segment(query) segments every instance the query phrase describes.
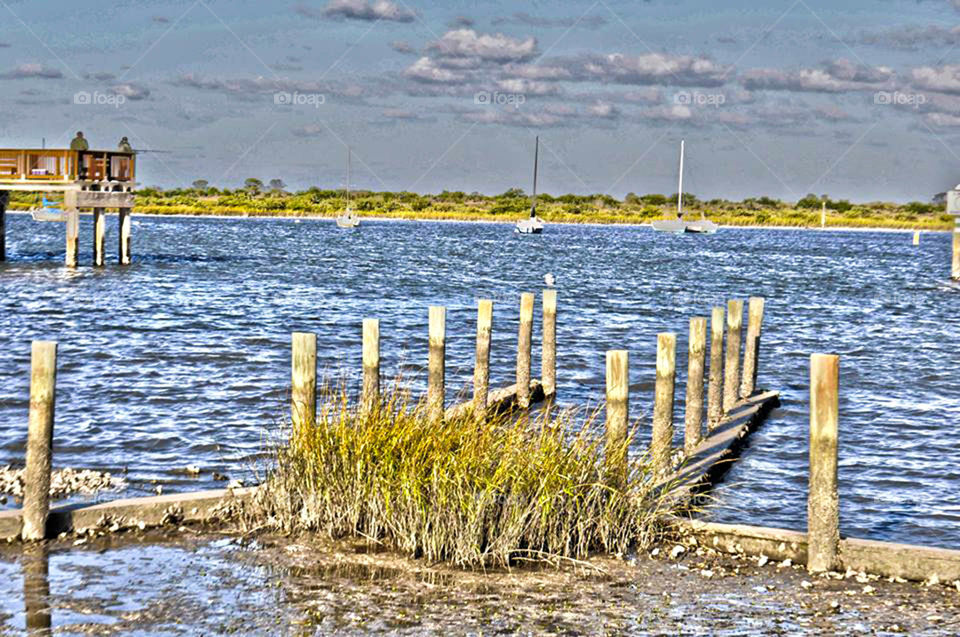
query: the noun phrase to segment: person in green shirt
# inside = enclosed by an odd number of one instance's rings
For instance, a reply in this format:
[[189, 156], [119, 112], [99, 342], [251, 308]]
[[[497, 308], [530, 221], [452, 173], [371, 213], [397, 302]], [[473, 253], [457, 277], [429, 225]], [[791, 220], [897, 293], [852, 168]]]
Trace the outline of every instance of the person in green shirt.
[[89, 146], [87, 141], [84, 137], [83, 131], [78, 131], [75, 138], [71, 142], [70, 149], [76, 151], [85, 151], [89, 150]]

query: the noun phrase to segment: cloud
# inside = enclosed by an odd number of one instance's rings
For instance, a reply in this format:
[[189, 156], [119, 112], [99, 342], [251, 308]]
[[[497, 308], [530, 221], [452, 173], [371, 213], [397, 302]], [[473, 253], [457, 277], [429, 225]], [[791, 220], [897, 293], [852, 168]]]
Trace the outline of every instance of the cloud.
[[[416, 16], [413, 12], [388, 0], [375, 0], [371, 2], [367, 0], [331, 0], [323, 9], [322, 16], [339, 19], [349, 19], [365, 21], [391, 21], [403, 23], [413, 22]], [[303, 5], [297, 5], [296, 10], [303, 15], [315, 17], [315, 11]]]
[[268, 78], [261, 76], [254, 78], [236, 78], [226, 79], [210, 78], [187, 72], [171, 82], [173, 85], [201, 90], [220, 92], [234, 96], [251, 98], [256, 95], [284, 92], [306, 94], [336, 95], [345, 98], [356, 99], [375, 94], [385, 94], [385, 89], [371, 86], [361, 86], [355, 83], [304, 81], [281, 78]]
[[587, 114], [598, 118], [611, 119], [619, 118], [620, 112], [613, 104], [605, 101], [599, 100], [587, 108]]
[[418, 82], [446, 84], [459, 84], [464, 82], [467, 78], [466, 74], [438, 67], [434, 61], [429, 57], [424, 56], [420, 58], [412, 65], [405, 70], [405, 76]]
[[143, 100], [149, 97], [151, 93], [149, 89], [136, 84], [129, 83], [125, 83], [112, 87], [112, 91], [118, 95], [121, 95], [132, 101], [138, 101]]
[[395, 51], [402, 54], [416, 54], [417, 52], [415, 48], [406, 41], [396, 41], [390, 42], [389, 46]]
[[834, 93], [869, 90], [876, 90], [889, 87], [895, 75], [891, 68], [883, 66], [873, 67], [855, 64], [843, 58], [824, 64], [820, 69], [801, 69], [790, 71], [771, 69], [755, 69], [745, 72], [741, 79], [742, 86], [750, 90], [778, 90], [796, 92], [811, 92]]
[[60, 70], [47, 67], [43, 65], [35, 63], [26, 63], [18, 66], [4, 73], [0, 73], [0, 79], [26, 79], [30, 78], [51, 79], [59, 79], [64, 77]]
[[718, 86], [724, 84], [732, 75], [733, 67], [716, 63], [709, 58], [653, 53], [636, 56], [618, 53], [601, 56], [595, 56], [572, 61], [575, 68], [574, 75], [581, 79], [610, 83], [645, 85], [659, 84], [685, 86]]
[[919, 67], [912, 70], [911, 75], [914, 86], [923, 89], [945, 93], [960, 94], [960, 65], [944, 65], [939, 67]]
[[464, 27], [472, 27], [475, 23], [474, 19], [469, 17], [460, 15], [455, 17], [450, 23], [450, 26], [457, 28]]
[[326, 134], [327, 130], [322, 124], [309, 124], [292, 129], [293, 134], [299, 137], [317, 137]]
[[104, 81], [102, 82], [110, 81], [115, 79], [115, 74], [108, 72], [94, 72], [84, 74], [83, 78], [87, 80]]
[[583, 16], [579, 18], [570, 17], [562, 18], [554, 18], [534, 16], [526, 12], [516, 12], [508, 17], [500, 17], [493, 20], [492, 24], [496, 25], [507, 24], [514, 24], [538, 27], [564, 27], [568, 28], [581, 27], [595, 29], [606, 25], [608, 21], [601, 16]]
[[960, 116], [941, 113], [929, 113], [924, 116], [925, 121], [933, 127], [960, 127]]
[[424, 116], [422, 113], [410, 110], [392, 108], [383, 110], [383, 116], [392, 121], [419, 122], [431, 122], [436, 121], [436, 118]]
[[498, 63], [521, 62], [533, 59], [537, 53], [537, 42], [535, 38], [517, 39], [500, 33], [492, 34], [479, 34], [472, 29], [458, 29], [447, 32], [438, 40], [428, 45], [428, 49], [441, 58], [450, 59], [473, 60]]
[[859, 41], [863, 44], [910, 50], [915, 50], [927, 46], [950, 46], [960, 43], [960, 26], [949, 28], [938, 25], [921, 26], [910, 25], [882, 31], [864, 32], [860, 34]]
[[167, 24], [171, 22], [170, 19], [164, 16], [154, 16], [150, 19], [154, 22], [160, 24]]

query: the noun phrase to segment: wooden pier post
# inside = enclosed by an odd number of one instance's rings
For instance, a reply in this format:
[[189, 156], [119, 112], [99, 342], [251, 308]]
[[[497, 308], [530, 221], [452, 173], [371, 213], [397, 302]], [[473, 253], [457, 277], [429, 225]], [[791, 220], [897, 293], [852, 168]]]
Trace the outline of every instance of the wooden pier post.
[[118, 236], [119, 243], [118, 252], [119, 263], [122, 265], [127, 265], [131, 263], [131, 234], [132, 230], [131, 221], [131, 209], [127, 208], [119, 208], [119, 218], [118, 225], [119, 229]]
[[724, 387], [723, 409], [725, 413], [730, 411], [738, 400], [740, 379], [740, 366], [741, 334], [743, 311], [743, 301], [732, 300], [728, 302], [727, 315], [727, 334]]
[[474, 393], [473, 404], [476, 415], [481, 418], [486, 412], [489, 388], [489, 361], [492, 327], [493, 304], [492, 300], [481, 299], [478, 304], [476, 350], [474, 376]]
[[315, 423], [316, 415], [317, 371], [317, 334], [297, 332], [292, 334], [292, 358], [291, 421], [294, 426], [308, 426]]
[[361, 405], [364, 410], [369, 410], [375, 407], [379, 401], [380, 395], [380, 340], [379, 319], [364, 319], [362, 325], [362, 354], [363, 376]]
[[765, 299], [761, 297], [751, 297], [749, 301], [748, 316], [748, 323], [741, 383], [740, 388], [740, 398], [749, 398], [753, 393], [755, 388], [758, 368], [759, 351], [761, 336]]
[[521, 293], [519, 330], [516, 369], [516, 376], [517, 404], [522, 409], [528, 408], [530, 403], [531, 355], [534, 300], [534, 293]]
[[725, 310], [722, 306], [717, 306], [712, 309], [711, 322], [711, 337], [708, 398], [708, 431], [713, 429], [721, 420], [723, 413], [723, 349]]
[[627, 435], [629, 415], [629, 356], [627, 350], [611, 350], [606, 352], [606, 412], [605, 435], [605, 459], [609, 484], [620, 487], [626, 483], [627, 473]]
[[430, 416], [433, 420], [439, 421], [443, 419], [445, 400], [445, 320], [446, 308], [441, 306], [430, 306], [429, 311], [429, 324], [428, 329], [429, 343], [428, 366], [428, 408]]
[[659, 333], [657, 341], [657, 354], [656, 377], [651, 452], [654, 474], [661, 477], [669, 475], [671, 467], [675, 375], [676, 333]]
[[26, 541], [41, 540], [45, 538], [49, 504], [49, 492], [51, 480], [52, 450], [55, 404], [57, 343], [47, 341], [34, 341], [32, 345], [31, 364], [30, 398], [24, 481], [22, 540]]
[[542, 294], [543, 312], [542, 353], [542, 365], [541, 380], [547, 404], [554, 400], [556, 392], [556, 328], [557, 294], [556, 289], [545, 289]]
[[837, 478], [839, 357], [834, 355], [813, 354], [810, 363], [810, 465], [808, 503], [808, 570], [812, 572], [832, 571], [838, 569], [839, 525], [839, 504]]
[[707, 331], [707, 318], [692, 318], [690, 322], [689, 344], [688, 351], [688, 374], [686, 396], [685, 423], [685, 437], [684, 448], [685, 452], [688, 456], [701, 441], [702, 437], [704, 373]]
[[913, 245], [917, 247], [920, 243], [920, 231], [916, 230], [913, 235]]
[[65, 228], [66, 242], [65, 265], [68, 267], [76, 267], [78, 263], [79, 235], [79, 210], [76, 208], [67, 208]]
[[0, 191], [0, 262], [6, 261], [6, 230], [5, 226], [6, 216], [6, 209], [9, 203], [9, 191]]
[[952, 249], [952, 278], [955, 280], [960, 280], [960, 217], [957, 217], [953, 234]]
[[93, 208], [93, 224], [94, 228], [93, 241], [93, 266], [105, 266], [105, 253], [104, 244], [106, 228], [106, 220], [105, 209], [101, 208]]

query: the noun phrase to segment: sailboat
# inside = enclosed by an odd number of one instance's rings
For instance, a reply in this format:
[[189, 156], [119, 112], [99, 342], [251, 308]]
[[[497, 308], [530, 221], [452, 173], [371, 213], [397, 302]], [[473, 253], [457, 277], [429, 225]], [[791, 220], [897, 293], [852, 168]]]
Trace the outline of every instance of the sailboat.
[[683, 218], [683, 176], [685, 141], [681, 139], [679, 170], [679, 176], [677, 200], [677, 219], [655, 220], [651, 225], [655, 231], [680, 234], [686, 233], [712, 234], [717, 232], [718, 228], [717, 224], [707, 219], [702, 212], [700, 220], [686, 222]]
[[59, 206], [58, 202], [48, 201], [45, 196], [42, 198], [43, 203], [42, 207], [33, 206], [30, 210], [33, 221], [43, 221], [62, 222], [67, 220], [66, 214]]
[[336, 218], [336, 225], [340, 228], [357, 228], [360, 224], [360, 218], [352, 212], [350, 184], [351, 174], [351, 150], [348, 146], [347, 180], [346, 185], [346, 192], [347, 202], [346, 211]]
[[537, 135], [535, 143], [535, 157], [534, 166], [533, 193], [531, 205], [530, 216], [517, 222], [515, 232], [522, 234], [538, 234], [542, 233], [545, 226], [544, 222], [536, 216], [537, 177], [538, 173], [538, 160], [539, 138]]

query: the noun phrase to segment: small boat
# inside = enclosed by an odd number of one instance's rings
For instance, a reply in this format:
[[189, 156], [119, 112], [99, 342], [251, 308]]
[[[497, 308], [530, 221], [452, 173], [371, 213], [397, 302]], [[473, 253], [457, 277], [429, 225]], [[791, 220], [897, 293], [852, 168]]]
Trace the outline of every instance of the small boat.
[[352, 212], [350, 196], [351, 160], [351, 151], [348, 146], [348, 154], [347, 177], [346, 188], [347, 206], [346, 211], [336, 218], [336, 225], [340, 228], [350, 229], [359, 227], [360, 223], [360, 218]]
[[531, 205], [530, 216], [517, 222], [515, 231], [520, 234], [541, 234], [545, 226], [544, 222], [536, 214], [536, 207], [537, 185], [539, 137], [537, 136], [535, 142], [535, 157], [534, 168], [533, 193]]
[[717, 224], [707, 219], [701, 211], [701, 220], [689, 221], [684, 220], [682, 203], [683, 189], [683, 172], [685, 143], [682, 139], [680, 152], [679, 175], [677, 202], [677, 219], [654, 220], [651, 224], [655, 231], [679, 234], [687, 233], [704, 234], [712, 234], [717, 232], [718, 228]]
[[35, 207], [30, 210], [33, 221], [59, 222], [65, 222], [67, 219], [66, 213], [58, 207], [58, 203], [48, 201], [44, 196], [43, 201], [43, 207]]

